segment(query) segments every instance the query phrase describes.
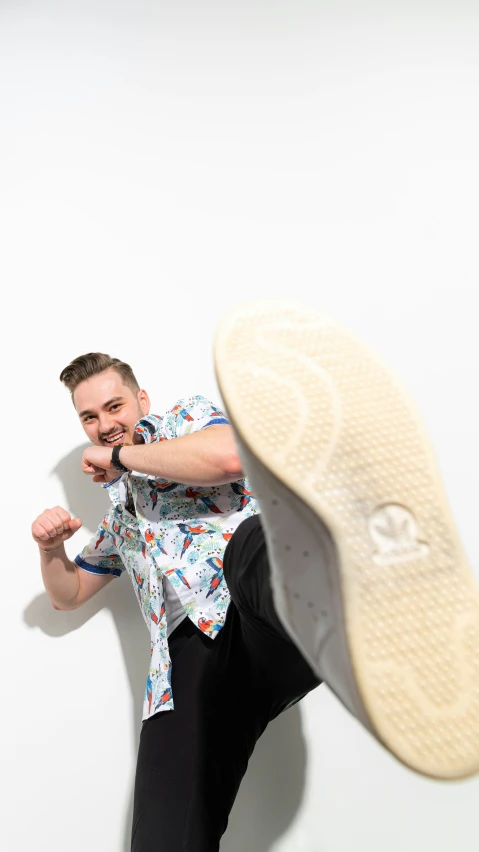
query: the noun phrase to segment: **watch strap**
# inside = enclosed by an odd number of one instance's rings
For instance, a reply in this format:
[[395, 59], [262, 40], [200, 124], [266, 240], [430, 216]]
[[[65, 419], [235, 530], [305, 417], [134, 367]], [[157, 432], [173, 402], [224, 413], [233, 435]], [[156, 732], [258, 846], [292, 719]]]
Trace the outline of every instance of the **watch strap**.
[[123, 473], [126, 472], [130, 472], [130, 469], [123, 465], [119, 458], [119, 453], [122, 447], [130, 444], [125, 444], [117, 444], [113, 447], [111, 461], [112, 465], [119, 471]]

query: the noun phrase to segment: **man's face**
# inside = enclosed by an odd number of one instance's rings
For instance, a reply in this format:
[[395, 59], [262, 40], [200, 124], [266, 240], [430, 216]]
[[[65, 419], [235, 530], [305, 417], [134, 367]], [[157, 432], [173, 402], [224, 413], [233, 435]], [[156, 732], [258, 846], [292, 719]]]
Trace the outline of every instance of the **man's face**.
[[73, 397], [74, 404], [85, 432], [92, 443], [101, 446], [112, 446], [117, 443], [133, 443], [133, 430], [136, 423], [140, 418], [149, 413], [150, 401], [146, 392], [142, 389], [136, 394], [124, 384], [120, 375], [114, 370], [110, 369], [80, 383], [74, 392]]

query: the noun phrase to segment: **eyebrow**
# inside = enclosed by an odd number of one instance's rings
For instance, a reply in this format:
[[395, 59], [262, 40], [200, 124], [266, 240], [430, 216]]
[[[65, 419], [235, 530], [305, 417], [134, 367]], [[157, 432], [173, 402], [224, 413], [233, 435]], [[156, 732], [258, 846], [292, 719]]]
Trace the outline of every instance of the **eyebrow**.
[[[102, 409], [106, 410], [109, 406], [118, 401], [123, 400], [123, 398], [124, 397], [118, 396], [112, 398], [108, 401], [102, 406]], [[95, 413], [91, 410], [86, 410], [79, 412], [79, 415], [80, 419], [81, 418], [87, 415], [90, 415]]]

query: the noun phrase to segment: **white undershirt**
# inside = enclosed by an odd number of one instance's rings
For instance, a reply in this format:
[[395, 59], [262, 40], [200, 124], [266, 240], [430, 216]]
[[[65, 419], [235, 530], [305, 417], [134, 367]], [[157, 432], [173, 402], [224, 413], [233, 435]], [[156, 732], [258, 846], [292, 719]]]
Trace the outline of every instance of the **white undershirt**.
[[165, 604], [165, 611], [167, 622], [167, 636], [169, 637], [175, 628], [187, 617], [182, 604], [174, 588], [167, 577], [163, 576], [163, 585]]

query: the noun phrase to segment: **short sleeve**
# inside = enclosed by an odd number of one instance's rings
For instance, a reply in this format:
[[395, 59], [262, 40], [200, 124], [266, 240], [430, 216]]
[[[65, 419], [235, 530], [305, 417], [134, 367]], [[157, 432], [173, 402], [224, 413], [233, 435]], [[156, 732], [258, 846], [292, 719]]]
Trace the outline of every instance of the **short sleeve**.
[[113, 509], [110, 509], [98, 528], [97, 533], [74, 560], [77, 565], [84, 570], [94, 574], [103, 575], [113, 574], [115, 576], [120, 576], [125, 569], [123, 563], [116, 547], [113, 533], [110, 530], [110, 525]]
[[180, 437], [217, 425], [231, 425], [226, 414], [209, 400], [202, 396], [197, 395], [184, 399], [180, 399], [172, 409], [166, 413], [163, 419], [162, 430], [166, 438]]

